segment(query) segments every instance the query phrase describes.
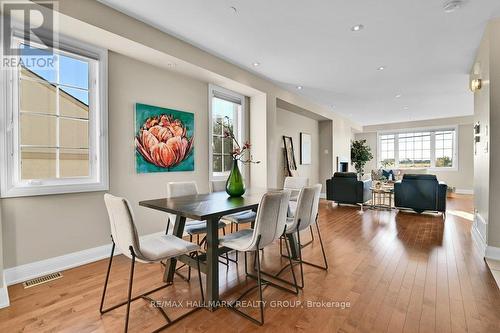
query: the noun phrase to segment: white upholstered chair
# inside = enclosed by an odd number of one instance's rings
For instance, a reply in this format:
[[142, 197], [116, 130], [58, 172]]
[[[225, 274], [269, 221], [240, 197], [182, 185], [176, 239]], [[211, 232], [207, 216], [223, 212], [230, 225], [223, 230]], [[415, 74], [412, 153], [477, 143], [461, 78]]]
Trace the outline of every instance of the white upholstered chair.
[[[198, 257], [199, 245], [192, 243], [171, 235], [160, 235], [141, 241], [138, 236], [132, 210], [127, 200], [123, 198], [114, 196], [109, 194], [104, 194], [104, 200], [108, 213], [111, 230], [112, 246], [100, 307], [100, 313], [102, 314], [127, 304], [125, 320], [125, 332], [128, 332], [128, 327], [130, 308], [131, 302], [141, 298], [154, 302], [148, 295], [168, 286], [171, 284], [166, 284], [138, 296], [132, 297], [132, 291], [134, 272], [136, 262], [147, 263], [156, 263], [183, 255], [188, 254], [194, 257], [198, 264], [198, 273], [202, 302], [204, 302], [204, 297], [201, 278], [200, 267]], [[128, 288], [128, 296], [126, 301], [103, 310], [105, 298], [115, 247], [125, 256], [131, 259], [131, 264]], [[157, 307], [168, 323], [157, 330], [163, 329], [199, 309], [195, 308], [173, 320], [171, 320], [163, 308]]]
[[222, 192], [226, 190], [226, 180], [213, 180], [210, 182], [211, 186], [211, 192]]
[[[257, 285], [243, 293], [237, 300], [229, 305], [230, 308], [251, 321], [260, 325], [264, 324], [264, 305], [262, 295], [262, 284], [271, 284], [280, 287], [262, 279], [260, 271], [260, 260], [259, 251], [270, 244], [284, 234], [286, 222], [288, 206], [290, 195], [289, 191], [267, 192], [262, 198], [257, 211], [254, 229], [246, 229], [231, 233], [219, 239], [219, 245], [245, 253], [245, 273], [249, 276], [257, 279]], [[238, 309], [235, 305], [239, 300], [255, 288], [258, 288], [260, 301], [260, 319], [256, 319]], [[247, 252], [253, 252], [256, 260], [257, 275], [255, 276], [248, 273], [247, 264]]]
[[[321, 189], [321, 184], [315, 184], [317, 185], [305, 187], [300, 191], [297, 202], [297, 208], [294, 216], [287, 219], [285, 236], [281, 238], [284, 238], [286, 245], [289, 240], [286, 236], [292, 234], [296, 234], [298, 245], [298, 260], [295, 260], [295, 264], [299, 264], [301, 273], [301, 284], [298, 288], [303, 288], [304, 284], [303, 267], [303, 263], [320, 269], [327, 270], [328, 266], [327, 260], [318, 223], [319, 202]], [[322, 266], [303, 260], [302, 255], [302, 248], [305, 246], [301, 243], [300, 232], [315, 225], [323, 256], [324, 266]], [[293, 264], [288, 264], [279, 271], [274, 277], [285, 283], [294, 285], [290, 282], [277, 277], [289, 267], [293, 270]], [[264, 272], [262, 273], [268, 275], [268, 273]]]
[[[290, 176], [285, 178], [284, 183], [284, 189], [289, 190], [291, 191], [291, 195], [290, 200], [291, 202], [297, 201], [299, 193], [301, 189], [309, 184], [309, 179], [306, 177], [301, 177], [297, 176], [291, 177]], [[290, 206], [294, 206], [293, 204]]]

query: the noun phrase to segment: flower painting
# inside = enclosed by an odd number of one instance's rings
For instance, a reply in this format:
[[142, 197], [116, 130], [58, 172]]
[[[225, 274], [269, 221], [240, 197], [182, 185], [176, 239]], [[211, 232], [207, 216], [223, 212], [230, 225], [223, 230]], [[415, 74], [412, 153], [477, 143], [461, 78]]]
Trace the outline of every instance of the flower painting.
[[136, 159], [136, 173], [164, 172], [175, 171], [194, 171], [194, 113], [180, 111], [148, 105], [136, 103], [135, 108], [135, 137]]

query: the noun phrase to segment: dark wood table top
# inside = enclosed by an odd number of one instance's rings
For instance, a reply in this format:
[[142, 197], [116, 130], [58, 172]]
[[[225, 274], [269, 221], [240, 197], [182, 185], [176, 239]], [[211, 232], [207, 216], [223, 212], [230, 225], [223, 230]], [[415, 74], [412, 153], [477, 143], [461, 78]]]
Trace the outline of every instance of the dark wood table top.
[[269, 191], [276, 191], [276, 189], [248, 189], [243, 196], [234, 198], [230, 197], [224, 192], [218, 192], [170, 198], [164, 198], [141, 201], [139, 205], [145, 207], [170, 213], [183, 216], [189, 218], [199, 220], [205, 220], [245, 210], [257, 208], [263, 195]]

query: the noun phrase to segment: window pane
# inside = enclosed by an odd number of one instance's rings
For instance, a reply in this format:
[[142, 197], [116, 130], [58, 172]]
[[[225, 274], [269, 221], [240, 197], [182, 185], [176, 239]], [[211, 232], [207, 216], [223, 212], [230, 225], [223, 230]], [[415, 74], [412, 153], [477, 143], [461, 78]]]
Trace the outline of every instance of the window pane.
[[35, 148], [21, 147], [21, 180], [56, 178], [56, 148]]
[[60, 112], [61, 116], [73, 117], [87, 119], [89, 118], [88, 95], [88, 91], [83, 90], [64, 87], [61, 87], [59, 94]]
[[56, 126], [57, 118], [53, 116], [37, 115], [26, 113], [21, 114], [20, 129], [21, 145], [57, 146], [56, 135]]
[[232, 156], [230, 155], [224, 155], [224, 171], [230, 171], [232, 167]]
[[216, 154], [221, 154], [222, 152], [222, 138], [219, 136], [213, 136], [213, 153]]
[[33, 112], [54, 114], [57, 112], [55, 87], [48, 83], [41, 81], [34, 81], [26, 79], [20, 79], [19, 91], [20, 105], [20, 110]]
[[88, 89], [89, 65], [87, 62], [81, 61], [74, 58], [63, 55], [59, 55], [59, 83], [63, 85], [67, 85], [81, 88]]
[[213, 172], [222, 172], [222, 156], [220, 155], [215, 155], [214, 153], [213, 158]]
[[77, 120], [62, 118], [60, 118], [60, 147], [67, 148], [88, 148], [88, 135], [89, 137], [88, 128], [88, 121], [82, 120]]
[[36, 77], [40, 79], [48, 82], [55, 83], [57, 78], [57, 67], [59, 55], [50, 53], [50, 52], [36, 48], [33, 48], [24, 44], [20, 44], [20, 54], [24, 65], [21, 65], [22, 71], [29, 71], [31, 75], [35, 75]]
[[60, 177], [85, 177], [90, 175], [89, 170], [89, 153], [88, 149], [60, 149]]
[[228, 138], [226, 138], [222, 141], [224, 141], [224, 153], [231, 153], [233, 149], [233, 143], [232, 139]]

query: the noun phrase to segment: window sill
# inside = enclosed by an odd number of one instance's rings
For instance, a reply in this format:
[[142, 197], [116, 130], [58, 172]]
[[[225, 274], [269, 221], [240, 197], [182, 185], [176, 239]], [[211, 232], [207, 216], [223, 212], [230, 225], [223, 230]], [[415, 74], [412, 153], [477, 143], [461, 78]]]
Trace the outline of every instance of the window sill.
[[109, 184], [106, 182], [101, 182], [97, 183], [88, 183], [65, 185], [50, 185], [28, 186], [21, 186], [13, 187], [9, 189], [2, 189], [1, 198], [7, 198], [24, 197], [35, 196], [52, 195], [74, 193], [94, 192], [105, 191], [109, 191]]

